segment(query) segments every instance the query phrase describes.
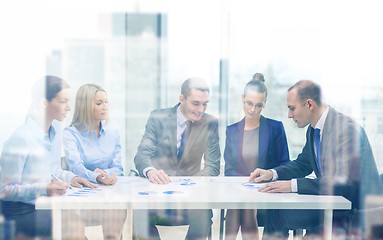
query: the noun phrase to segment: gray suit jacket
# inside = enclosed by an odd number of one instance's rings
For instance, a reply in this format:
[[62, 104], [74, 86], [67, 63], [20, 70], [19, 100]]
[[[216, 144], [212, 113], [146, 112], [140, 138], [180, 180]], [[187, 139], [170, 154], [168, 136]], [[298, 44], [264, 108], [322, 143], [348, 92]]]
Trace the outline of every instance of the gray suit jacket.
[[[184, 151], [182, 158], [178, 161], [177, 154], [177, 144], [176, 140], [177, 130], [177, 108], [179, 105], [178, 103], [175, 107], [171, 108], [155, 110], [151, 112], [145, 131], [134, 160], [137, 169], [142, 177], [143, 175], [143, 170], [148, 167], [152, 167], [163, 170], [170, 176], [191, 176], [195, 175], [206, 176], [215, 176], [219, 175], [220, 167], [220, 152], [218, 130], [218, 120], [214, 117], [205, 113], [199, 121], [194, 122], [186, 145]], [[203, 156], [204, 158], [204, 166], [201, 170], [201, 162]]]
[[[382, 191], [382, 187], [371, 147], [365, 132], [362, 127], [349, 117], [338, 112], [330, 107], [324, 126], [321, 144], [321, 172], [319, 172], [318, 163], [314, 150], [313, 128], [309, 125], [306, 135], [306, 143], [301, 153], [296, 160], [285, 165], [275, 168], [280, 180], [297, 178], [298, 188], [298, 193], [305, 194], [322, 194], [341, 195], [353, 202], [353, 208], [363, 208], [364, 204], [364, 199], [367, 194], [377, 194]], [[309, 179], [304, 177], [314, 171], [317, 177], [316, 179]]]

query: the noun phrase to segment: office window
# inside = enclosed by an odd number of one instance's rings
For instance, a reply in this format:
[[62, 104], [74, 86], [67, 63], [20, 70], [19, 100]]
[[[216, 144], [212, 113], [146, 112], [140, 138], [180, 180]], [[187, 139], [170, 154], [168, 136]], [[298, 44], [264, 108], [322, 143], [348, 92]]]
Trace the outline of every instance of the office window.
[[110, 124], [118, 129], [121, 137], [122, 161], [126, 174], [136, 167], [133, 162], [150, 113], [154, 109], [172, 107], [178, 103], [181, 85], [184, 80], [194, 76], [206, 79], [212, 87], [207, 112], [219, 118], [219, 127], [221, 156], [221, 177], [224, 169], [225, 131], [227, 126], [239, 121], [244, 117], [242, 96], [245, 85], [257, 71], [264, 74], [268, 91], [268, 97], [262, 114], [266, 117], [281, 121], [286, 131], [291, 161], [296, 159], [306, 141], [306, 128], [299, 128], [289, 116], [286, 101], [287, 89], [298, 80], [309, 79], [322, 85], [324, 101], [331, 106], [356, 120], [365, 129], [372, 148], [379, 173], [383, 173], [383, 40], [382, 28], [383, 17], [377, 4], [373, 2], [360, 3], [343, 1], [336, 2], [268, 1], [236, 1], [232, 0], [194, 1], [157, 1], [114, 1], [110, 3], [88, 0], [80, 3], [72, 0], [63, 2], [42, 0], [26, 1], [4, 3], [0, 10], [0, 28], [2, 32], [2, 40], [0, 44], [1, 83], [0, 94], [4, 99], [0, 109], [1, 124], [0, 149], [15, 129], [24, 122], [31, 100], [31, 89], [35, 81], [46, 74], [56, 75], [68, 81], [71, 86], [71, 110], [63, 124], [68, 127], [72, 120], [76, 93], [79, 87], [86, 83], [99, 84], [107, 90], [110, 104]]

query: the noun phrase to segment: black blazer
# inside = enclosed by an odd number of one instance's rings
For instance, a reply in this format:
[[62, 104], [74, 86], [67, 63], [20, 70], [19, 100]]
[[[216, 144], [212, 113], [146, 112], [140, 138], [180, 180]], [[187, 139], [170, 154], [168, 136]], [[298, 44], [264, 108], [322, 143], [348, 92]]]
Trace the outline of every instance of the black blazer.
[[[260, 120], [259, 135], [259, 150], [257, 163], [257, 167], [267, 169], [283, 165], [289, 162], [289, 154], [285, 131], [282, 122], [274, 120], [261, 116]], [[245, 122], [245, 117], [241, 121], [227, 127], [226, 132], [226, 142], [224, 155], [225, 163], [225, 176], [249, 176], [254, 169], [247, 169], [246, 165], [242, 157], [243, 137]]]

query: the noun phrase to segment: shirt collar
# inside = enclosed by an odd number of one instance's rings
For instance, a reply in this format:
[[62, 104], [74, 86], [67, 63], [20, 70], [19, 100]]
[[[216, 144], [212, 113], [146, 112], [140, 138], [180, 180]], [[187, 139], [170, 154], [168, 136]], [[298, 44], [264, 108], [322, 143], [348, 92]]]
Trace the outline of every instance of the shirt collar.
[[52, 140], [56, 134], [56, 128], [54, 124], [52, 123], [49, 129], [49, 135], [51, 142]]
[[[101, 135], [105, 134], [105, 129], [106, 125], [105, 127], [106, 124], [102, 121], [101, 120], [100, 127], [100, 135]], [[80, 131], [80, 134], [84, 136], [84, 137], [89, 136], [89, 127], [84, 128], [86, 129], [85, 131], [81, 131], [77, 130], [79, 133]], [[91, 135], [95, 134], [97, 132], [95, 131], [91, 131]]]
[[320, 129], [320, 133], [321, 135], [324, 127], [325, 121], [327, 117], [329, 111], [329, 107], [327, 105], [326, 108], [322, 115], [318, 121], [314, 128], [316, 129]]
[[[31, 130], [34, 134], [36, 136], [40, 139], [48, 139], [48, 136], [44, 131], [37, 123], [33, 118], [31, 115], [28, 115], [26, 119], [26, 123], [29, 127], [30, 125]], [[54, 137], [56, 133], [56, 128], [52, 121], [52, 123], [49, 129], [49, 138], [51, 141]]]
[[105, 124], [102, 120], [100, 124], [101, 130], [100, 131], [100, 135], [103, 135], [105, 131]]
[[178, 106], [177, 109], [177, 124], [182, 127], [186, 125], [185, 124], [187, 120], [183, 114], [180, 109], [180, 106]]

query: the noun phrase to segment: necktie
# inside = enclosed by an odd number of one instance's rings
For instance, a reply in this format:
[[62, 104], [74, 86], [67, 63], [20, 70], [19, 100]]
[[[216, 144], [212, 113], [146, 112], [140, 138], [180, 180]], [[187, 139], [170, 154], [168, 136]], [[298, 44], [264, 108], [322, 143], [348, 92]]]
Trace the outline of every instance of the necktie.
[[315, 128], [314, 131], [314, 141], [316, 149], [316, 155], [318, 164], [319, 172], [321, 172], [321, 168], [320, 155], [320, 149], [321, 145], [320, 138], [320, 129]]
[[183, 132], [181, 138], [181, 142], [180, 146], [178, 150], [178, 154], [177, 155], [179, 161], [182, 157], [184, 150], [185, 147], [187, 143], [188, 138], [190, 133], [191, 127], [191, 121], [187, 120], [185, 123], [186, 127]]

